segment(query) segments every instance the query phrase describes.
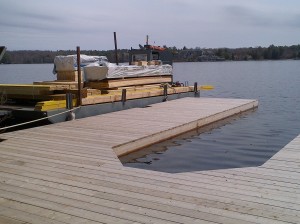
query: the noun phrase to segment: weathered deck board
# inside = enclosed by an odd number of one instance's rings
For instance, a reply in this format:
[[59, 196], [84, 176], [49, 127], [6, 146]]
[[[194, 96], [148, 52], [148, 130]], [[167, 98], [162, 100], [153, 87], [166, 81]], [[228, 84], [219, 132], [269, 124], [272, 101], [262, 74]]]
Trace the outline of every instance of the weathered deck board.
[[117, 149], [121, 146], [126, 151], [141, 145], [159, 141], [187, 130], [201, 126], [253, 107], [255, 101], [247, 100], [192, 98], [186, 98], [139, 109], [133, 109], [42, 127], [3, 134], [0, 137], [7, 140], [0, 142], [0, 223], [22, 224], [27, 223], [231, 223], [300, 223], [300, 135], [263, 165], [259, 167], [193, 172], [173, 174], [123, 167], [116, 155], [121, 153]]

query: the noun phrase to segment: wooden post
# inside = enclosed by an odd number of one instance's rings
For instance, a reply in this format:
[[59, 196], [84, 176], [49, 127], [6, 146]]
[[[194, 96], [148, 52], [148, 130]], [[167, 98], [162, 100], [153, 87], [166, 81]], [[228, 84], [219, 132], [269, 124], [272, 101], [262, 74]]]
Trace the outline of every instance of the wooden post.
[[166, 83], [163, 87], [164, 87], [164, 97], [163, 102], [167, 101], [168, 95], [168, 87]]
[[117, 45], [117, 41], [116, 32], [114, 32], [114, 39], [115, 51], [115, 55], [116, 65], [118, 65], [119, 64], [118, 59]]
[[81, 47], [77, 46], [77, 62], [78, 78], [78, 91], [77, 106], [81, 106], [82, 104], [82, 96], [81, 91], [82, 93], [81, 84], [81, 70], [80, 55], [80, 48]]
[[127, 93], [126, 89], [122, 89], [122, 94], [121, 98], [123, 105], [125, 103], [126, 99], [126, 91]]
[[66, 93], [66, 109], [73, 109], [73, 94], [71, 93]]
[[198, 89], [198, 85], [196, 81], [194, 84], [194, 91], [195, 97], [200, 97], [200, 91]]

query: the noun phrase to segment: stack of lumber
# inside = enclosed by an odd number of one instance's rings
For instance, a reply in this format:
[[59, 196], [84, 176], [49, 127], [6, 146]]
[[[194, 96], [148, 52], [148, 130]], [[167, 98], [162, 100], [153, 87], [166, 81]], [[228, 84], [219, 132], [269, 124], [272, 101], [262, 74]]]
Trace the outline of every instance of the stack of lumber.
[[[126, 100], [149, 97], [160, 96], [164, 94], [164, 90], [161, 84], [172, 82], [172, 75], [164, 75], [162, 76], [153, 76], [133, 77], [109, 79], [105, 79], [100, 81], [93, 81], [85, 83], [87, 87], [83, 88], [84, 82], [81, 83], [82, 91], [82, 104], [87, 105], [112, 102], [121, 101], [122, 95], [122, 90], [126, 88]], [[51, 81], [34, 82], [33, 84], [18, 85], [12, 84], [4, 84], [0, 85], [0, 93], [5, 93], [9, 98], [16, 99], [27, 99], [39, 101], [35, 106], [35, 111], [44, 111], [66, 108], [66, 93], [70, 93], [74, 94], [73, 101], [73, 106], [76, 106], [76, 99], [78, 92], [78, 75], [77, 71], [60, 71], [57, 75], [57, 80]], [[192, 91], [191, 87], [177, 87], [173, 88], [168, 88], [168, 94], [172, 94]]]
[[87, 83], [87, 87], [88, 86], [95, 89], [108, 89], [122, 87], [130, 86], [143, 85], [155, 84], [172, 82], [172, 76], [170, 75], [166, 75], [164, 76], [149, 76], [134, 78], [111, 79], [107, 79], [99, 81], [94, 81]]
[[[44, 111], [57, 109], [66, 108], [66, 100], [53, 100], [51, 101], [44, 101], [38, 102], [35, 106], [35, 111]], [[73, 99], [73, 106], [76, 106], [77, 101], [75, 100], [77, 99]]]
[[[0, 84], [0, 92], [9, 95], [50, 95], [54, 93], [54, 91], [63, 90], [74, 90], [78, 89], [78, 83], [76, 82], [62, 81], [44, 81], [42, 82], [35, 82], [32, 84]], [[82, 85], [83, 87], [83, 82]]]
[[[96, 95], [101, 95], [102, 93], [102, 91], [98, 89], [94, 89], [87, 87], [86, 87], [82, 89], [81, 92], [82, 97], [86, 97]], [[66, 92], [71, 93], [75, 95], [79, 94], [78, 93], [78, 91], [76, 88], [75, 90], [61, 91], [56, 91], [59, 92], [64, 93]]]
[[105, 94], [112, 93], [121, 93], [123, 89], [125, 89], [128, 91], [126, 92], [131, 91], [144, 90], [148, 90], [156, 88], [160, 88], [163, 86], [160, 84], [153, 84], [151, 85], [143, 85], [129, 86], [114, 88], [106, 89], [102, 89], [101, 92]]
[[163, 63], [159, 60], [153, 60], [151, 61], [135, 61], [131, 62], [131, 65], [141, 66], [154, 65], [160, 65]]
[[[13, 99], [21, 99], [42, 100], [49, 100], [64, 99], [67, 91], [73, 90], [77, 90], [78, 84], [75, 82], [61, 82], [53, 81], [49, 82], [35, 82], [32, 84], [0, 84], [0, 94], [5, 94], [8, 98]], [[90, 93], [91, 91], [86, 91], [82, 93], [86, 96], [93, 95]], [[93, 91], [99, 93], [99, 90], [95, 90]]]
[[[82, 99], [82, 105], [90, 105], [94, 104], [114, 102], [121, 101], [122, 95], [122, 91], [121, 89], [119, 90], [114, 90], [113, 92], [106, 94], [100, 94], [102, 95], [96, 94], [87, 96]], [[134, 99], [149, 97], [160, 96], [164, 94], [164, 90], [160, 87], [144, 88], [140, 87], [142, 88], [132, 89], [127, 89], [126, 98], [127, 100]], [[46, 101], [40, 102], [36, 104], [35, 109], [37, 111], [42, 111], [58, 109], [65, 108], [66, 104], [66, 100], [56, 100], [54, 101]], [[184, 87], [176, 87], [168, 88], [168, 94], [173, 94], [193, 91], [193, 87], [189, 87], [188, 86]], [[76, 104], [76, 99], [74, 99], [73, 102], [73, 106], [77, 105]]]
[[[78, 82], [78, 71], [76, 70], [74, 71], [58, 71], [57, 74], [57, 80], [62, 81], [73, 81]], [[81, 80], [83, 80], [83, 71], [81, 71]]]
[[[84, 98], [82, 100], [83, 105], [102, 103], [110, 102], [121, 101], [122, 96], [122, 92], [121, 90], [117, 90], [118, 92], [111, 93], [102, 95], [97, 95]], [[160, 96], [164, 95], [164, 89], [159, 87], [154, 88], [131, 90], [127, 90], [126, 97], [127, 100], [134, 99], [149, 97]], [[173, 94], [187, 92], [193, 91], [193, 87], [185, 86], [187, 87], [180, 87], [168, 88], [167, 90], [168, 94]]]
[[56, 88], [52, 86], [44, 85], [40, 85], [22, 84], [0, 84], [0, 92], [10, 95], [11, 94], [15, 95], [19, 94], [26, 95], [46, 95], [53, 94], [53, 91], [57, 89]]
[[[68, 81], [56, 80], [54, 81], [48, 81], [34, 82], [33, 85], [47, 85], [52, 87], [56, 89], [54, 90], [73, 90], [78, 89], [78, 82], [74, 81]], [[81, 83], [81, 84], [83, 88], [83, 83]]]

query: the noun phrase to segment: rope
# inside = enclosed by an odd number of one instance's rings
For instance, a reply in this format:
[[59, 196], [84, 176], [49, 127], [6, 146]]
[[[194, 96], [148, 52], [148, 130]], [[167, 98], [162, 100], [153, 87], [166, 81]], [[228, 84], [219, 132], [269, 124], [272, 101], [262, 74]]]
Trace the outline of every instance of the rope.
[[43, 120], [53, 117], [69, 112], [70, 112], [79, 108], [81, 107], [77, 107], [72, 109], [59, 113], [53, 115], [38, 119], [22, 123], [14, 125], [1, 128], [0, 127], [0, 131], [8, 129], [15, 127], [16, 127], [32, 123]]

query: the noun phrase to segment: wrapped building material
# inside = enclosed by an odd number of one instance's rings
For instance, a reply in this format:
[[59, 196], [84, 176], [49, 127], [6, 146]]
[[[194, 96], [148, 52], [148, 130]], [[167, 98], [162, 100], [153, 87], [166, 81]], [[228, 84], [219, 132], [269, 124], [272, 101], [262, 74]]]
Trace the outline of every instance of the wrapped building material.
[[[69, 55], [67, 56], [56, 56], [54, 59], [54, 69], [55, 73], [58, 71], [72, 71], [77, 70], [78, 65], [77, 64], [77, 55]], [[104, 56], [94, 56], [80, 55], [80, 61], [81, 67], [84, 67], [92, 63], [96, 63], [97, 65], [101, 65], [107, 63], [108, 59]]]
[[111, 63], [107, 63], [103, 66], [89, 65], [85, 67], [84, 66], [84, 71], [85, 77], [87, 81], [99, 81], [105, 79], [124, 78], [135, 77], [152, 76], [156, 76], [171, 75], [172, 73], [172, 66], [170, 65], [148, 65], [144, 66], [126, 65], [116, 65]]

